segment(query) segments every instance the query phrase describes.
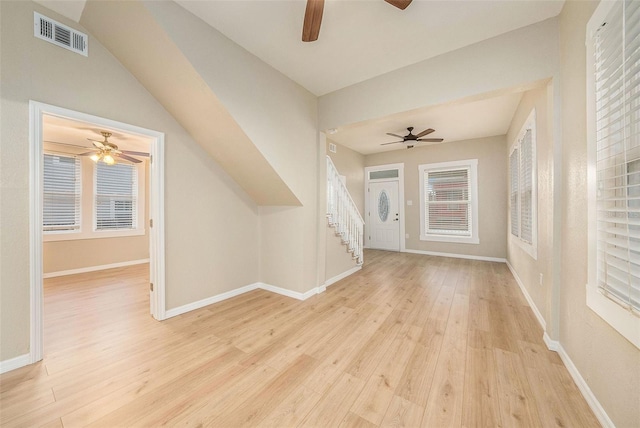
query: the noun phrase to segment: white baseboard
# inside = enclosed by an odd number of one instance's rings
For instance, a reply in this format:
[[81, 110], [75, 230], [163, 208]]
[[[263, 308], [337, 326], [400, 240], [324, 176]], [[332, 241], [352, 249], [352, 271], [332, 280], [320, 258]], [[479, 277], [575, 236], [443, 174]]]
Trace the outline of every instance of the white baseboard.
[[[549, 339], [550, 345], [549, 349], [554, 350], [558, 353], [560, 357], [570, 374], [586, 401], [600, 423], [605, 428], [615, 428], [615, 425], [597, 399], [571, 359], [562, 346], [558, 341], [553, 341]], [[546, 338], [544, 342], [548, 342]]]
[[166, 310], [166, 319], [173, 317], [225, 300], [255, 290], [260, 289], [303, 301], [326, 290], [325, 286], [315, 287], [303, 293], [294, 291], [260, 282], [258, 282], [207, 298], [178, 307]]
[[556, 352], [559, 352], [559, 342], [551, 339], [549, 335], [548, 335], [546, 331], [544, 331], [543, 336], [543, 340], [549, 350]]
[[10, 359], [4, 361], [0, 361], [0, 374], [13, 370], [23, 367], [31, 363], [30, 354], [25, 354], [20, 356]]
[[46, 273], [43, 274], [43, 279], [63, 276], [84, 273], [97, 271], [115, 268], [124, 267], [140, 264], [149, 263], [150, 260], [148, 259], [144, 259], [122, 262], [116, 263], [103, 265], [93, 266], [82, 268]]
[[297, 299], [303, 301], [317, 294], [321, 294], [322, 292], [326, 291], [326, 286], [321, 286], [315, 287], [303, 293], [297, 292], [279, 287], [264, 283], [260, 283], [258, 288], [278, 294]]
[[325, 281], [324, 285], [324, 289], [329, 286], [345, 278], [362, 269], [362, 265], [358, 265], [344, 272], [329, 279]]
[[[538, 309], [526, 288], [513, 267], [507, 259], [506, 264], [514, 277], [521, 290], [539, 323], [542, 327], [544, 331], [544, 336], [548, 337], [546, 333], [546, 321]], [[547, 345], [550, 350], [555, 350], [550, 348], [548, 344]]]
[[173, 317], [222, 301], [260, 288], [260, 283], [254, 283], [246, 286], [242, 287], [207, 298], [178, 307], [166, 310], [165, 315], [165, 319]]
[[615, 428], [615, 426], [589, 387], [587, 383], [578, 370], [558, 340], [552, 340], [546, 331], [546, 323], [530, 296], [512, 265], [511, 265], [507, 259], [506, 263], [511, 272], [544, 331], [543, 336], [543, 340], [548, 349], [558, 353], [565, 366], [591, 409], [601, 424], [605, 428]]
[[507, 259], [503, 258], [499, 258], [482, 256], [470, 255], [459, 254], [438, 252], [408, 249], [403, 252], [418, 254], [443, 257], [456, 258], [465, 259], [494, 262], [505, 263]]

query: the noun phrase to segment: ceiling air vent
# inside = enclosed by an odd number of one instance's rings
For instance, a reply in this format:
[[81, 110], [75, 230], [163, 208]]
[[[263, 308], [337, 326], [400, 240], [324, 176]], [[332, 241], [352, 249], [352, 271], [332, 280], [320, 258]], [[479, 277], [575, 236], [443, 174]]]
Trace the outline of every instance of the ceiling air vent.
[[88, 36], [82, 33], [36, 12], [34, 12], [34, 36], [64, 48], [88, 57]]

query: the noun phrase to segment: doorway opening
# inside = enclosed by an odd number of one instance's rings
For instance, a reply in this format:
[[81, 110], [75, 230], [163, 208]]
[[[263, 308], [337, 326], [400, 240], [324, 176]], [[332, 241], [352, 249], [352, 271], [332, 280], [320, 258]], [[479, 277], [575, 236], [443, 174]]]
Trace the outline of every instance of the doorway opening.
[[[136, 126], [37, 102], [30, 101], [30, 157], [29, 165], [30, 187], [30, 322], [30, 363], [38, 362], [44, 355], [44, 278], [139, 264], [144, 271], [148, 262], [149, 294], [149, 313], [157, 320], [165, 320], [164, 215], [164, 134]], [[125, 261], [117, 260], [125, 255], [113, 253], [117, 242], [123, 239], [127, 240], [127, 246], [138, 246], [138, 256]], [[71, 243], [76, 244], [76, 257], [87, 260], [65, 261], [62, 249], [69, 251]], [[47, 275], [44, 274], [44, 248], [47, 244], [47, 253], [58, 257], [47, 258]]]
[[404, 186], [404, 163], [365, 167], [365, 240], [366, 248], [405, 252]]

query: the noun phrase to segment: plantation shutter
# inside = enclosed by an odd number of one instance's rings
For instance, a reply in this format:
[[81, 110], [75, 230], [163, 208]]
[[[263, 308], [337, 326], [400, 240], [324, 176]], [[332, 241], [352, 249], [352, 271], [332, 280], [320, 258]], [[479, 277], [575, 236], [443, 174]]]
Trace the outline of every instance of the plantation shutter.
[[511, 233], [518, 238], [519, 234], [519, 204], [518, 206], [519, 198], [519, 151], [516, 147], [512, 152], [510, 156], [510, 175], [511, 179], [510, 188], [510, 206], [511, 228]]
[[520, 235], [521, 239], [528, 243], [533, 243], [533, 152], [532, 129], [527, 129], [520, 144], [520, 171], [521, 173], [520, 180], [521, 191], [520, 196]]
[[640, 313], [640, 3], [636, 1], [616, 2], [595, 36], [595, 62], [597, 193], [597, 270], [598, 286], [609, 298], [630, 309]]
[[471, 224], [470, 177], [470, 169], [466, 167], [447, 170], [433, 171], [426, 171], [424, 176], [426, 193], [425, 197], [426, 227], [427, 233], [434, 234], [464, 236], [471, 236]]
[[138, 177], [137, 170], [134, 165], [124, 164], [107, 165], [102, 163], [96, 163], [96, 185], [95, 199], [96, 213], [96, 230], [112, 230], [133, 229], [137, 228], [137, 211]]
[[71, 156], [44, 154], [43, 177], [43, 232], [80, 230], [80, 209], [81, 189], [80, 162], [78, 158]]

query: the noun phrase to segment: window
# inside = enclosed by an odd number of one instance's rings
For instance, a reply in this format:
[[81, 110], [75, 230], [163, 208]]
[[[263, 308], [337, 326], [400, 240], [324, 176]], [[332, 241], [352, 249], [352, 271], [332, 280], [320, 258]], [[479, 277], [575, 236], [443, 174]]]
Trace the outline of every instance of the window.
[[524, 125], [520, 131], [512, 148], [509, 159], [510, 171], [510, 229], [512, 238], [529, 254], [537, 260], [537, 193], [536, 160], [535, 115], [535, 109], [527, 119]]
[[478, 220], [477, 159], [470, 160], [420, 165], [419, 169], [421, 205], [421, 240], [468, 243], [478, 244]]
[[106, 230], [136, 229], [137, 225], [138, 172], [135, 166], [121, 163], [114, 165], [108, 165], [97, 162], [95, 170], [95, 230], [99, 231]]
[[43, 158], [43, 239], [47, 242], [85, 239], [108, 238], [142, 235], [146, 234], [145, 218], [146, 184], [146, 163], [132, 164], [121, 162], [110, 166], [100, 163], [95, 163], [87, 157], [47, 152]]
[[81, 185], [80, 174], [81, 170], [79, 158], [73, 156], [45, 153], [43, 165], [43, 232], [47, 233], [64, 232], [74, 232], [80, 230], [80, 207]]
[[589, 283], [587, 287], [587, 305], [640, 349], [640, 61], [638, 57], [640, 50], [640, 2], [620, 2], [602, 2], [594, 13], [587, 27], [588, 65], [588, 97], [589, 211]]

